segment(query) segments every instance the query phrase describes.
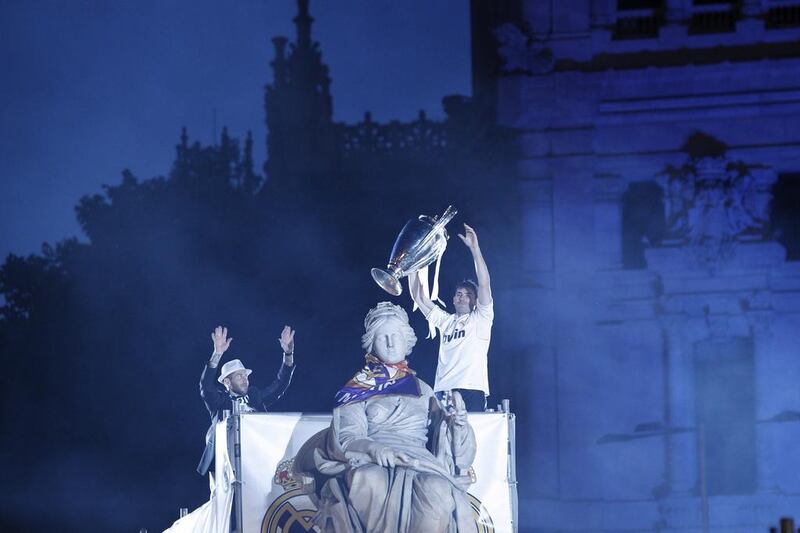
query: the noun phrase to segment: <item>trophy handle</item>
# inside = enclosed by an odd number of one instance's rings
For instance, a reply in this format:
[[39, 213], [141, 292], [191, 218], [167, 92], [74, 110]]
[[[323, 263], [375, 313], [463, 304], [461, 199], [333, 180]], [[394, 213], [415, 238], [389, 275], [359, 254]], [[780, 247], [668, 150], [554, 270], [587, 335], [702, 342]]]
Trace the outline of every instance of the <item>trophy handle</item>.
[[419, 216], [419, 220], [425, 221], [432, 224], [431, 230], [420, 243], [419, 246], [422, 247], [426, 246], [431, 239], [439, 232], [440, 228], [445, 239], [449, 239], [449, 235], [444, 227], [458, 212], [456, 208], [451, 205], [444, 212], [441, 217], [435, 216], [432, 219], [424, 215]]
[[371, 275], [376, 283], [387, 292], [395, 296], [398, 296], [402, 294], [402, 286], [397, 278], [394, 274], [378, 268], [371, 268]]
[[458, 209], [457, 209], [451, 205], [448, 205], [441, 217], [433, 217], [433, 228], [431, 229], [431, 233], [436, 233], [439, 229], [444, 227], [449, 222], [458, 214]]

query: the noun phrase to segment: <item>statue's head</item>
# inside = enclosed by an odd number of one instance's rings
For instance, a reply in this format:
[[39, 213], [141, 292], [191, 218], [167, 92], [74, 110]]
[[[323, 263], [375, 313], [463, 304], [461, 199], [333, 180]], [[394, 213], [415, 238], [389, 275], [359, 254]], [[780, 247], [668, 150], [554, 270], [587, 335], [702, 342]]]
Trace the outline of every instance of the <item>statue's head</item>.
[[406, 311], [401, 307], [390, 302], [380, 302], [366, 314], [364, 323], [365, 327], [365, 333], [362, 337], [362, 347], [386, 363], [393, 364], [404, 360], [411, 352], [417, 340], [415, 333], [409, 324]]

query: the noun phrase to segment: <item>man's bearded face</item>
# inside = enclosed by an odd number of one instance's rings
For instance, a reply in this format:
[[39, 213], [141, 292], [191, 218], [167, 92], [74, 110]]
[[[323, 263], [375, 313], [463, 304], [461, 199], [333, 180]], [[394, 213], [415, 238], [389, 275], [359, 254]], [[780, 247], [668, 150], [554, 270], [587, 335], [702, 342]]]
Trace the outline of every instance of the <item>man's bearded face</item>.
[[249, 382], [248, 373], [244, 370], [238, 370], [224, 379], [228, 382], [228, 387], [231, 392], [240, 396], [243, 396], [247, 394], [249, 387]]

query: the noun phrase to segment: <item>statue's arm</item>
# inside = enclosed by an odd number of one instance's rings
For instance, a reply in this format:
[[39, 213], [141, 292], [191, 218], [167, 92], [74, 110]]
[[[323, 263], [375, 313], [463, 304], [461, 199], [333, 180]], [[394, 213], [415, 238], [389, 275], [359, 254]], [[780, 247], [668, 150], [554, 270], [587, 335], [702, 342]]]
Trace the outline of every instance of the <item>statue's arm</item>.
[[339, 406], [333, 410], [333, 426], [336, 438], [342, 450], [346, 452], [350, 451], [366, 453], [367, 446], [373, 441], [368, 436], [368, 429], [365, 405], [366, 401], [361, 401]]
[[457, 467], [456, 472], [464, 473], [471, 467], [476, 455], [477, 447], [475, 433], [469, 422], [465, 404], [460, 394], [454, 390], [451, 405], [444, 410], [434, 398], [430, 401], [429, 422], [430, 429], [429, 438], [429, 448], [435, 456], [446, 463], [451, 463], [448, 468]]
[[461, 426], [452, 425], [450, 430], [451, 438], [453, 443], [454, 461], [460, 472], [465, 472], [473, 464], [476, 455], [477, 447], [474, 431], [469, 423], [465, 425]]

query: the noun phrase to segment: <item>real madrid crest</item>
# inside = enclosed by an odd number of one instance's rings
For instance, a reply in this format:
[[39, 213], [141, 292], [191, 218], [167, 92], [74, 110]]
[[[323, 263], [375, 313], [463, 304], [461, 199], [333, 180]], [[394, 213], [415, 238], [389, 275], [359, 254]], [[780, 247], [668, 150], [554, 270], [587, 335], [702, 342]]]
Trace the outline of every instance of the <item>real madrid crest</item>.
[[319, 531], [312, 523], [317, 510], [313, 500], [314, 485], [313, 478], [308, 478], [293, 472], [294, 458], [279, 463], [273, 478], [273, 482], [281, 486], [286, 492], [273, 501], [266, 511], [262, 522], [261, 533], [295, 533], [313, 531]]

